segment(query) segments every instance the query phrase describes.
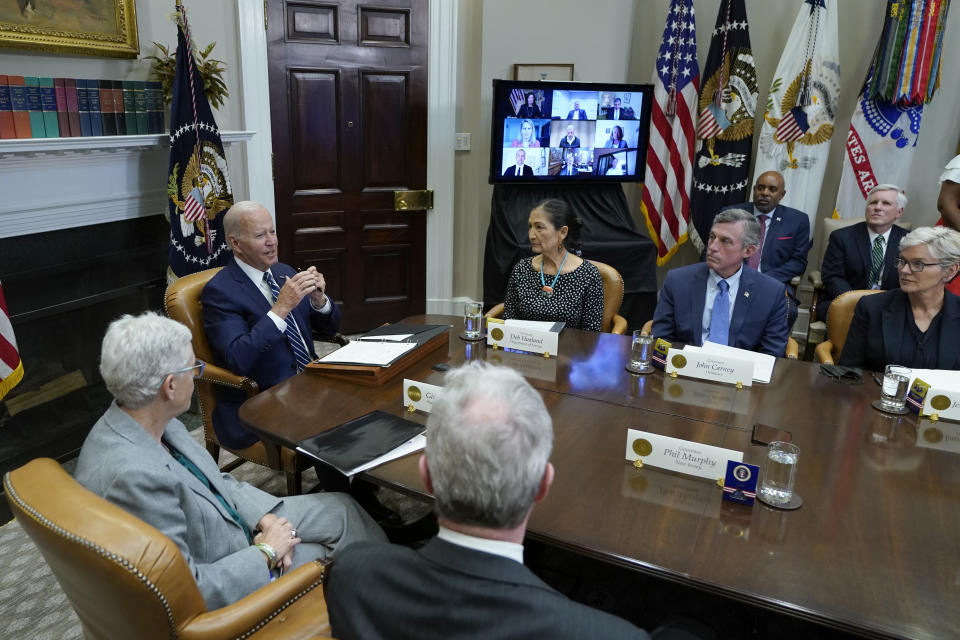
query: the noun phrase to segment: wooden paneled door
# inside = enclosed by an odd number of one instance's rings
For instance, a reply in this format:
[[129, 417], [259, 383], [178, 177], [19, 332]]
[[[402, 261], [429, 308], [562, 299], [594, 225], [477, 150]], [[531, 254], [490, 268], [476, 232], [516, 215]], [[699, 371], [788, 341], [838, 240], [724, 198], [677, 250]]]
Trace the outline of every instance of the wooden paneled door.
[[394, 191], [426, 189], [428, 0], [317, 1], [267, 0], [267, 34], [276, 212], [281, 260], [301, 269], [314, 265], [325, 275], [329, 295], [343, 308], [343, 332], [356, 332], [425, 311], [426, 211], [394, 212]]

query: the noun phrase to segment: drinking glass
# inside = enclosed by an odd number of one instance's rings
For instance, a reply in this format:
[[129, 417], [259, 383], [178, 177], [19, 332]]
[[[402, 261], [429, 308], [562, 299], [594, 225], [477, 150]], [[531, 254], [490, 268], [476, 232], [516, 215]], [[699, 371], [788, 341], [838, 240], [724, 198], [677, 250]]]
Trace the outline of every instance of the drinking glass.
[[633, 338], [631, 348], [630, 362], [628, 368], [631, 371], [637, 373], [648, 373], [653, 371], [652, 363], [653, 347], [653, 336], [642, 333], [640, 329], [633, 332]]
[[898, 365], [886, 365], [881, 391], [880, 403], [882, 408], [888, 411], [897, 412], [903, 411], [905, 407], [905, 400], [911, 378], [912, 370], [906, 367]]
[[482, 315], [482, 302], [477, 302], [469, 301], [465, 303], [464, 317], [465, 337], [469, 339], [477, 339], [481, 337]]
[[768, 445], [766, 458], [764, 464], [760, 489], [760, 497], [766, 502], [773, 505], [786, 505], [793, 499], [797, 467], [800, 450], [797, 446], [787, 442], [775, 441]]

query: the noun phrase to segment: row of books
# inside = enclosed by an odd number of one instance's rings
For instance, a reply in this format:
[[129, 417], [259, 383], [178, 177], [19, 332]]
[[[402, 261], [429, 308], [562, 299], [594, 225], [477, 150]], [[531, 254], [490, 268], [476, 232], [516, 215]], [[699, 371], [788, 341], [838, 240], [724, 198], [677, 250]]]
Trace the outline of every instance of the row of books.
[[159, 134], [164, 132], [164, 101], [160, 82], [126, 81], [14, 76], [0, 75], [0, 139]]

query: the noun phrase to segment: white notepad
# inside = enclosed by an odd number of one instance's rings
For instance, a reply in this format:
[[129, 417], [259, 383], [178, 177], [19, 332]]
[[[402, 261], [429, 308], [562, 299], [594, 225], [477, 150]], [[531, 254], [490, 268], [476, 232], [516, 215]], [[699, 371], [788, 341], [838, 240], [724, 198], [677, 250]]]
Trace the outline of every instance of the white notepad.
[[416, 343], [408, 342], [385, 342], [353, 341], [319, 360], [322, 363], [349, 364], [379, 366], [385, 366], [400, 356], [417, 347]]

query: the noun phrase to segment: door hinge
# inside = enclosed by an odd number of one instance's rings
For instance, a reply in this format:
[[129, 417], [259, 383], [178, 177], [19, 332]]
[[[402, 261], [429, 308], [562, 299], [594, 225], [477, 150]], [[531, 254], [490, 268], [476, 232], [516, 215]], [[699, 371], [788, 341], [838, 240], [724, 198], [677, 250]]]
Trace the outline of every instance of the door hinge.
[[264, 10], [264, 28], [266, 32], [268, 29], [268, 0], [264, 0], [263, 4]]
[[271, 152], [271, 159], [272, 179], [275, 183], [276, 182], [276, 178], [275, 157], [275, 153]]

